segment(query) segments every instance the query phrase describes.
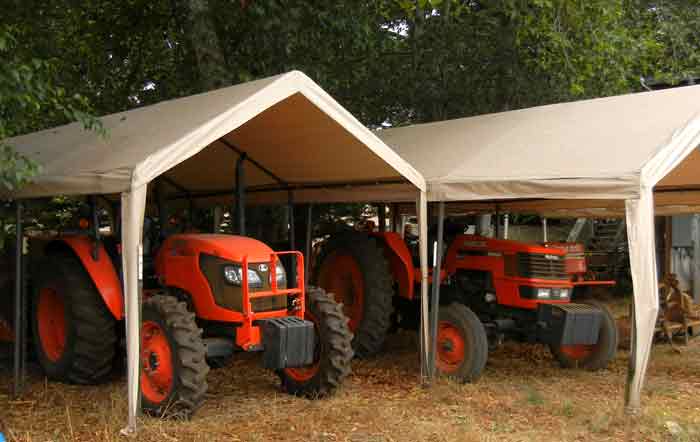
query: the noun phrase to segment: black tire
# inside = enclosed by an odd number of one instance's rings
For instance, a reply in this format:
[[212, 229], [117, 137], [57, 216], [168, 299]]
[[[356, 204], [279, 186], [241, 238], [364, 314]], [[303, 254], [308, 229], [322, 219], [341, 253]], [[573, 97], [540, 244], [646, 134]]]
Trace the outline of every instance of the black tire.
[[[161, 399], [149, 399], [144, 383], [150, 379], [143, 380], [149, 370], [157, 371], [160, 361], [156, 360], [157, 364], [152, 364], [149, 356], [149, 365], [142, 361], [141, 377], [142, 407], [148, 414], [186, 419], [191, 417], [203, 403], [208, 386], [206, 380], [209, 368], [205, 360], [206, 348], [202, 339], [202, 330], [196, 326], [195, 314], [187, 310], [186, 303], [180, 302], [172, 296], [156, 295], [146, 300], [143, 304], [142, 344], [148, 340], [144, 333], [156, 325], [164, 332], [171, 356], [172, 377], [166, 395]], [[158, 354], [152, 351], [151, 358], [157, 358]]]
[[[333, 292], [333, 288], [324, 283], [322, 275], [324, 271], [323, 266], [328, 264], [328, 259], [337, 254], [350, 255], [359, 267], [362, 277], [364, 290], [362, 315], [357, 325], [353, 331], [354, 337], [352, 344], [356, 356], [362, 358], [374, 356], [381, 350], [392, 322], [393, 306], [393, 294], [391, 270], [382, 248], [375, 239], [363, 233], [357, 232], [345, 232], [331, 237], [322, 249], [317, 262], [314, 278], [315, 284], [329, 292]], [[336, 296], [338, 302], [345, 302]]]
[[611, 360], [613, 360], [616, 355], [618, 344], [618, 332], [615, 320], [609, 308], [605, 305], [596, 301], [591, 300], [583, 303], [594, 306], [602, 311], [603, 315], [600, 327], [598, 343], [595, 345], [591, 354], [584, 358], [574, 358], [562, 352], [560, 347], [550, 346], [550, 350], [557, 360], [562, 368], [581, 368], [589, 370], [597, 370], [606, 368]]
[[[97, 384], [106, 381], [112, 370], [116, 352], [116, 320], [106, 306], [90, 277], [77, 257], [69, 254], [55, 253], [41, 261], [34, 269], [33, 294], [31, 316], [34, 346], [38, 360], [46, 375], [51, 379], [69, 383], [82, 384]], [[39, 317], [40, 301], [43, 296], [53, 296], [63, 305], [63, 316], [65, 335], [64, 348], [50, 358], [51, 350], [43, 342], [40, 334]], [[45, 291], [53, 292], [53, 295], [47, 295]], [[54, 323], [48, 328], [56, 328]]]
[[[452, 303], [446, 306], [441, 306], [438, 313], [439, 318], [438, 331], [438, 348], [436, 365], [439, 373], [464, 383], [477, 381], [483, 373], [488, 357], [488, 342], [484, 326], [472, 310], [460, 303]], [[457, 332], [463, 341], [463, 352], [452, 354], [455, 347], [446, 331], [449, 327], [451, 333]]]
[[309, 287], [306, 291], [306, 307], [310, 315], [309, 319], [314, 321], [317, 344], [316, 343], [315, 369], [310, 371], [308, 379], [300, 379], [298, 375], [294, 376], [290, 369], [278, 370], [282, 389], [288, 393], [313, 399], [326, 397], [335, 393], [351, 371], [351, 361], [353, 357], [352, 342], [352, 334], [347, 326], [348, 320], [344, 315], [341, 306], [321, 288]]

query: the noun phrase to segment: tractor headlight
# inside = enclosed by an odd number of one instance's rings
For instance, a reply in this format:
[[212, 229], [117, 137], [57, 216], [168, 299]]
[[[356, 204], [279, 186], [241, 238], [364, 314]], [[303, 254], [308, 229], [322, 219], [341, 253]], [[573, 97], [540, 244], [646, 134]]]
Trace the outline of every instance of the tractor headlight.
[[[286, 288], [287, 283], [286, 272], [283, 264], [278, 260], [276, 262], [275, 275], [277, 287], [282, 288]], [[272, 278], [272, 275], [269, 276]]]
[[551, 289], [549, 288], [538, 288], [536, 294], [538, 299], [549, 299], [551, 296]]
[[[225, 265], [223, 271], [225, 280], [232, 285], [241, 286], [243, 281], [242, 271], [242, 267], [238, 265]], [[262, 281], [258, 273], [251, 269], [247, 269], [248, 286], [251, 288], [262, 288]]]

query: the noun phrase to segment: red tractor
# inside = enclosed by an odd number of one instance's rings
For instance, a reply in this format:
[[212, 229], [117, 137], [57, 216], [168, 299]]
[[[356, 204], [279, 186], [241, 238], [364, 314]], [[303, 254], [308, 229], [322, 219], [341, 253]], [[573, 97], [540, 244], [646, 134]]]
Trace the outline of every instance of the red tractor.
[[[564, 367], [604, 368], [615, 355], [617, 344], [617, 332], [613, 316], [605, 306], [597, 304], [575, 304], [570, 301], [573, 285], [566, 270], [566, 252], [560, 249], [464, 234], [462, 228], [447, 233], [449, 246], [441, 267], [441, 293], [438, 317], [436, 366], [439, 372], [466, 382], [476, 380], [485, 366], [489, 346], [507, 337], [523, 341], [545, 343]], [[334, 294], [343, 305], [354, 335], [353, 345], [357, 355], [366, 356], [376, 353], [381, 347], [392, 322], [416, 327], [418, 323], [420, 271], [416, 255], [398, 233], [349, 231], [331, 236], [320, 249], [314, 272], [314, 282]]]
[[[289, 393], [314, 398], [331, 394], [340, 386], [350, 370], [352, 336], [340, 306], [321, 289], [304, 286], [303, 256], [298, 252], [275, 252], [262, 242], [244, 236], [180, 233], [162, 237], [156, 246], [144, 250], [144, 288], [141, 339], [141, 369], [140, 380], [143, 408], [153, 413], [189, 417], [202, 403], [206, 394], [208, 365], [229, 357], [236, 351], [261, 351], [263, 367], [275, 370], [281, 379], [282, 389]], [[47, 376], [56, 380], [79, 384], [92, 384], [104, 381], [113, 370], [123, 330], [124, 306], [120, 274], [121, 260], [119, 244], [113, 237], [100, 235], [96, 214], [90, 222], [81, 219], [81, 230], [43, 239], [32, 239], [30, 246], [31, 321], [37, 357]], [[285, 256], [295, 257], [294, 277], [289, 280], [282, 261]]]

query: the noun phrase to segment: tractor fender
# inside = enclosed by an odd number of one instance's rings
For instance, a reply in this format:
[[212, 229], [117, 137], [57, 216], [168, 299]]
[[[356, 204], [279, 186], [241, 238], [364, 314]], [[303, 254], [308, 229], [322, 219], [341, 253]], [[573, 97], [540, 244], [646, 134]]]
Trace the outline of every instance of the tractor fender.
[[110, 257], [102, 244], [99, 245], [98, 254], [98, 259], [94, 260], [92, 255], [94, 243], [89, 237], [77, 236], [65, 236], [50, 242], [46, 247], [47, 253], [68, 248], [79, 258], [83, 266], [89, 275], [107, 307], [116, 320], [122, 320], [124, 315], [123, 294], [122, 287], [119, 277]]
[[414, 295], [414, 285], [415, 271], [411, 254], [405, 242], [399, 233], [393, 232], [371, 232], [370, 236], [376, 238], [383, 248], [385, 256], [389, 262], [393, 280], [398, 284], [398, 295], [403, 298], [409, 299], [413, 299]]

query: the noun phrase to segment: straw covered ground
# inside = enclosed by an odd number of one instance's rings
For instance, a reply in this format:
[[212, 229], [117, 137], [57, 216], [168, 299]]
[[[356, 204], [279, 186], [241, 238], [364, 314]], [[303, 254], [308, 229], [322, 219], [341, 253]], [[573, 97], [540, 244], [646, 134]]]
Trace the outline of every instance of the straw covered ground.
[[[507, 344], [492, 353], [484, 376], [477, 384], [461, 385], [441, 379], [431, 390], [418, 385], [418, 364], [415, 335], [405, 332], [392, 337], [383, 356], [369, 361], [354, 361], [353, 374], [343, 391], [331, 400], [313, 401], [290, 397], [280, 393], [275, 375], [262, 369], [253, 355], [243, 355], [225, 368], [212, 371], [209, 378], [209, 394], [205, 405], [193, 420], [181, 422], [143, 417], [139, 441], [306, 441], [330, 442], [451, 441], [700, 441], [700, 339], [695, 340], [679, 354], [662, 344], [655, 347], [643, 400], [645, 408], [639, 417], [624, 416], [622, 400], [627, 367], [626, 352], [620, 351], [610, 369], [599, 372], [561, 370], [546, 350], [538, 346]], [[10, 377], [7, 369], [0, 372], [0, 429], [10, 441], [67, 441], [124, 440], [117, 434], [127, 418], [124, 377], [120, 377], [110, 384], [94, 387], [80, 387], [49, 383], [36, 371], [30, 373], [28, 393], [19, 401], [11, 401], [8, 395]]]

